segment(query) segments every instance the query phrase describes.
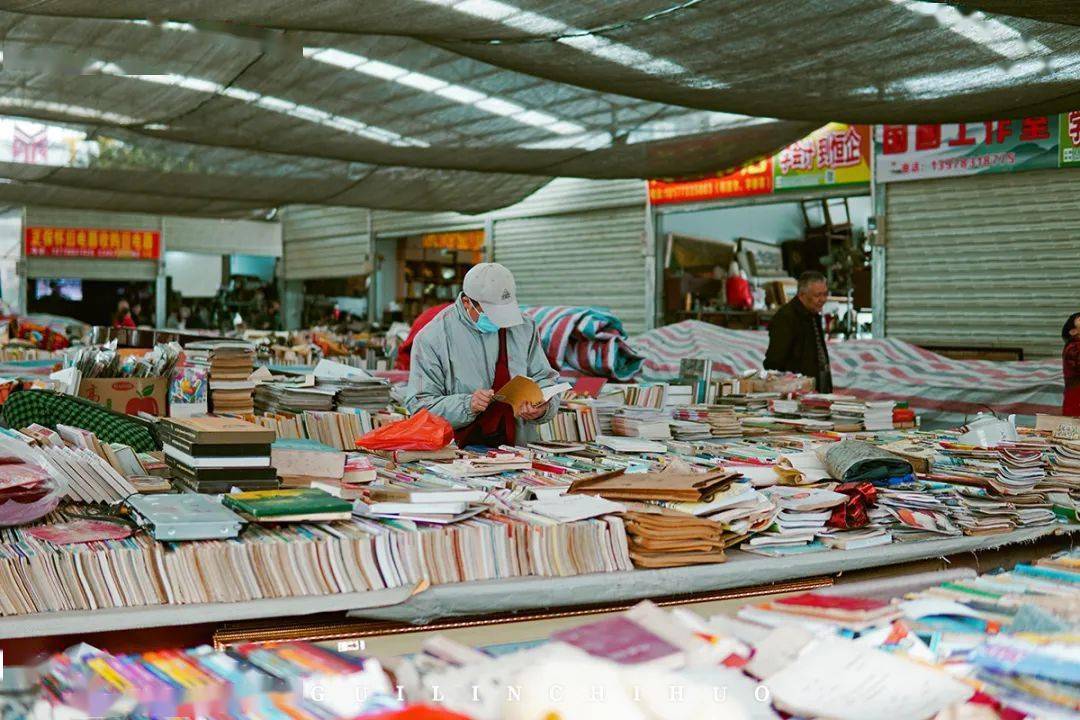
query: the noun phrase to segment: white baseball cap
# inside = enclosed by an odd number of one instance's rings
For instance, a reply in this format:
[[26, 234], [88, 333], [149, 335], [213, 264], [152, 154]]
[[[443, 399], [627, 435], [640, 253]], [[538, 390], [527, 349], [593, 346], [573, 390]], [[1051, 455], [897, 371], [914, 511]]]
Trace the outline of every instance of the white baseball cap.
[[465, 295], [479, 303], [484, 312], [497, 327], [504, 328], [512, 327], [524, 322], [516, 298], [516, 285], [512, 272], [500, 263], [479, 263], [471, 268], [464, 277], [462, 288]]

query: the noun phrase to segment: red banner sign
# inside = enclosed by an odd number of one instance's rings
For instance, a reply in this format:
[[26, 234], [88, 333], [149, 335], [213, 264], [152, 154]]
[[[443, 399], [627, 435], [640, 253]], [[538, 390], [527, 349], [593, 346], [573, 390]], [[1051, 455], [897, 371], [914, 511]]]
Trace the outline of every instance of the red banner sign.
[[768, 158], [725, 175], [705, 178], [699, 180], [670, 182], [651, 179], [648, 184], [649, 197], [652, 204], [680, 203], [707, 200], [769, 194], [773, 192], [773, 158]]
[[30, 226], [24, 230], [24, 254], [28, 257], [55, 257], [138, 260], [156, 260], [160, 258], [161, 236], [160, 231], [121, 229]]

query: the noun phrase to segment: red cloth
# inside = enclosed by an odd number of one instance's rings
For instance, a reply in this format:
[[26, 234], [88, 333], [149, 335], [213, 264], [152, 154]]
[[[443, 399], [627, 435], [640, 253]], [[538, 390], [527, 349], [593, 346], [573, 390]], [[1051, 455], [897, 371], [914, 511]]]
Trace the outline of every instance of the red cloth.
[[[486, 410], [471, 424], [455, 430], [455, 438], [459, 447], [470, 445], [483, 445], [493, 447], [505, 444], [514, 445], [516, 437], [516, 428], [513, 410], [508, 404], [493, 400]], [[508, 364], [506, 330], [501, 328], [498, 332], [499, 338], [499, 350], [492, 387], [500, 388], [510, 380]]]
[[835, 491], [848, 496], [849, 500], [835, 508], [826, 524], [830, 527], [844, 529], [853, 529], [863, 527], [869, 524], [867, 509], [876, 502], [876, 489], [870, 482], [848, 482], [836, 486]]
[[444, 309], [450, 306], [450, 303], [443, 304], [434, 306], [421, 313], [413, 323], [410, 329], [408, 336], [399, 348], [395, 363], [395, 369], [407, 371], [410, 370], [411, 356], [411, 347], [416, 336], [430, 321]]
[[115, 327], [129, 328], [133, 329], [137, 327], [130, 313], [127, 313], [122, 319], [113, 323], [114, 328]]
[[1074, 339], [1065, 346], [1062, 352], [1062, 360], [1064, 384], [1065, 385], [1062, 411], [1064, 416], [1080, 417], [1080, 339]]

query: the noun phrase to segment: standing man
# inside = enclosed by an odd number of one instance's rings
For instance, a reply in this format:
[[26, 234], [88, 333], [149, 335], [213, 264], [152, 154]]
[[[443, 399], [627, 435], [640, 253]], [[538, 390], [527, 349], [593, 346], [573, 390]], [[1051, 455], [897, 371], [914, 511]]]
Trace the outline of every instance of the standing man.
[[478, 445], [525, 444], [537, 438], [536, 425], [548, 422], [557, 412], [557, 397], [540, 405], [526, 404], [516, 418], [510, 405], [494, 400], [494, 392], [516, 375], [528, 376], [542, 387], [553, 385], [559, 377], [546, 358], [533, 321], [524, 317], [517, 304], [515, 281], [510, 271], [499, 263], [481, 263], [470, 269], [463, 280], [462, 290], [455, 303], [438, 314], [414, 338], [411, 353], [411, 363], [406, 403], [410, 413], [425, 408], [449, 421], [455, 430], [455, 438], [459, 446]]
[[829, 357], [820, 315], [828, 296], [827, 280], [820, 272], [808, 271], [799, 276], [797, 296], [777, 311], [768, 326], [769, 343], [764, 362], [764, 368], [798, 373], [815, 379], [816, 392], [829, 393], [833, 390]]

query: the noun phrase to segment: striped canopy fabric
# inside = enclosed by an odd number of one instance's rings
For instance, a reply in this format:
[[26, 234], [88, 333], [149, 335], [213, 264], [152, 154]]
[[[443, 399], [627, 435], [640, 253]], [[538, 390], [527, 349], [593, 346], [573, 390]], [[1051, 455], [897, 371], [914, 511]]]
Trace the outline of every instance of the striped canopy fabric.
[[[837, 392], [849, 393], [865, 399], [906, 400], [926, 420], [961, 424], [969, 417], [988, 410], [1025, 415], [1060, 412], [1063, 388], [1060, 363], [1054, 361], [1018, 362], [964, 361], [950, 359], [896, 339], [831, 342], [829, 348], [834, 383]], [[696, 321], [685, 321], [649, 331], [630, 340], [630, 347], [645, 358], [642, 370], [642, 379], [654, 381], [672, 380], [678, 376], [680, 358], [712, 358], [715, 372], [732, 374], [761, 367], [769, 339], [766, 332], [731, 330]]]

